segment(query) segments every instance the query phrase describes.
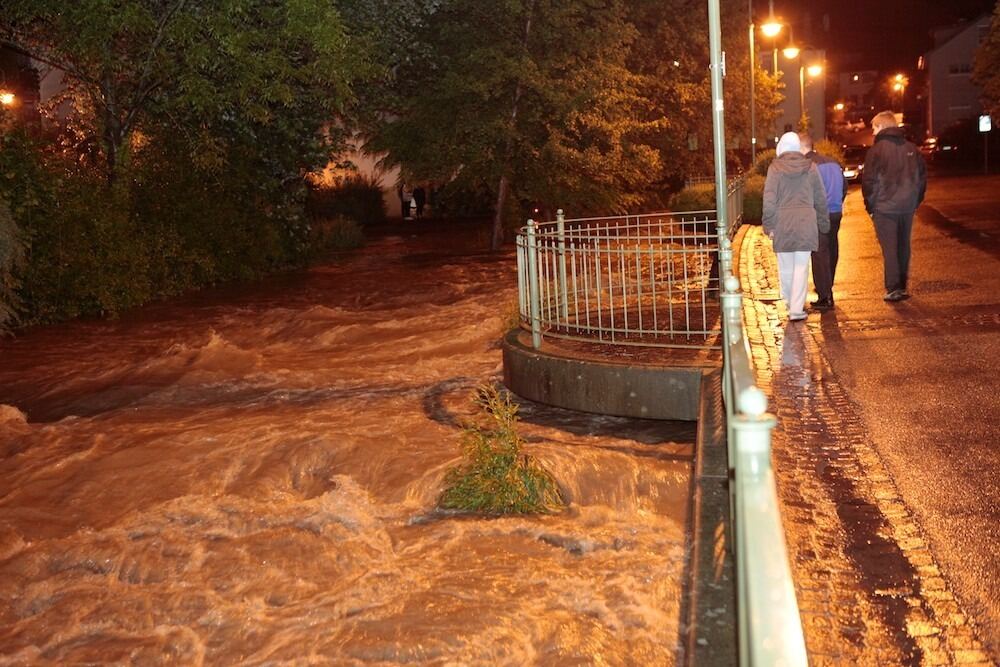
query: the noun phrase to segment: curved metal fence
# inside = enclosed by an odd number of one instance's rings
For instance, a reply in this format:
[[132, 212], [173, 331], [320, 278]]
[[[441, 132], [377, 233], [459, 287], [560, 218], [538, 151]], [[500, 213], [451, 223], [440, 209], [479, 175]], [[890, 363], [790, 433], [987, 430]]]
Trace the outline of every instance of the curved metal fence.
[[[536, 349], [544, 336], [613, 344], [664, 347], [717, 347], [721, 329], [719, 321], [719, 276], [718, 265], [720, 232], [715, 211], [668, 212], [595, 218], [565, 219], [560, 211], [555, 221], [535, 223], [531, 219], [516, 237], [519, 309], [522, 326], [532, 331]], [[742, 181], [731, 186], [729, 195], [732, 229], [738, 227], [742, 209]], [[731, 230], [722, 230], [721, 237], [729, 238]]]

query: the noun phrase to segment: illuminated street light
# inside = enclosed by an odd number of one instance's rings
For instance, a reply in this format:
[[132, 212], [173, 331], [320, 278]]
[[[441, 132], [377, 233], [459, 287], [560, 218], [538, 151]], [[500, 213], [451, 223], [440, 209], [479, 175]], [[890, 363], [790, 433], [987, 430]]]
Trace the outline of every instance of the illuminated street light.
[[845, 107], [846, 106], [842, 103], [836, 103], [833, 108], [837, 111], [843, 111]]
[[898, 104], [901, 112], [903, 109], [903, 98], [905, 94], [905, 89], [908, 84], [908, 77], [902, 73], [897, 73], [890, 79], [891, 83], [891, 90], [898, 95]]
[[795, 46], [791, 45], [782, 50], [783, 55], [788, 59], [793, 59], [797, 58], [800, 53], [800, 49]]
[[822, 72], [822, 66], [814, 64], [807, 67], [806, 72], [811, 77], [815, 77], [819, 76]]
[[[748, 10], [750, 19], [749, 34], [750, 60], [750, 94], [751, 130], [751, 151], [750, 158], [752, 166], [756, 156], [756, 139], [755, 94], [755, 68], [754, 64], [755, 50], [755, 32], [756, 28], [753, 22], [753, 0], [749, 0]], [[773, 72], [776, 81], [778, 77], [778, 60], [776, 38], [781, 32], [784, 25], [775, 19], [774, 13], [773, 0], [769, 0], [769, 7], [768, 20], [760, 26], [761, 31], [764, 36], [772, 40]]]
[[6, 91], [2, 91], [0, 94], [0, 103], [4, 106], [10, 106], [14, 104], [16, 97], [14, 93]]
[[772, 17], [768, 22], [761, 25], [761, 32], [767, 37], [773, 39], [780, 33], [783, 27], [782, 24], [775, 21]]

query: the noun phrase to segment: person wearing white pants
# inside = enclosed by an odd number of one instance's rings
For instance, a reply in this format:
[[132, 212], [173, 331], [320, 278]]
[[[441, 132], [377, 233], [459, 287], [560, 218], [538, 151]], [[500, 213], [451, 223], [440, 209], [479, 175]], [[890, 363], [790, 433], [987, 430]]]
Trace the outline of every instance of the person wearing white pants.
[[811, 259], [811, 251], [795, 251], [793, 252], [778, 252], [777, 256], [780, 282], [781, 296], [786, 303], [790, 320], [801, 320], [806, 318], [806, 313], [804, 309], [808, 290], [808, 271]]
[[806, 319], [804, 307], [808, 289], [808, 268], [812, 252], [818, 249], [819, 232], [829, 232], [829, 216], [825, 190], [819, 173], [814, 163], [800, 152], [800, 140], [795, 132], [787, 132], [780, 138], [776, 152], [777, 156], [768, 168], [763, 195], [763, 213], [762, 220], [764, 231], [772, 241], [778, 260], [781, 295], [787, 306], [789, 320], [797, 321]]

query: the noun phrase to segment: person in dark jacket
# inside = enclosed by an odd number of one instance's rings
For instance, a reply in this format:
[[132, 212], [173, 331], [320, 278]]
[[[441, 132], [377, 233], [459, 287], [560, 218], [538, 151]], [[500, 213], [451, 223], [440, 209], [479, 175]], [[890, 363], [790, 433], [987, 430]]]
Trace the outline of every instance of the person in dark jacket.
[[804, 308], [808, 287], [808, 270], [811, 253], [817, 249], [819, 233], [830, 231], [825, 189], [816, 165], [800, 152], [800, 140], [795, 132], [787, 132], [779, 140], [776, 151], [777, 156], [768, 169], [764, 187], [762, 224], [765, 232], [772, 240], [778, 261], [781, 294], [786, 303], [789, 321], [805, 320], [806, 316]]
[[801, 152], [816, 165], [825, 189], [827, 206], [829, 214], [829, 233], [819, 233], [818, 249], [811, 254], [813, 280], [818, 299], [810, 304], [816, 310], [828, 310], [834, 307], [833, 286], [839, 255], [839, 245], [838, 236], [842, 218], [843, 204], [847, 190], [847, 182], [843, 172], [843, 166], [829, 156], [821, 155], [815, 151], [812, 137], [805, 133], [799, 133]]
[[906, 140], [902, 131], [897, 125], [894, 114], [883, 110], [872, 119], [872, 127], [875, 138], [874, 145], [867, 153], [862, 174], [862, 191], [866, 209], [872, 219], [882, 251], [884, 264], [885, 301], [894, 302], [909, 298], [907, 287], [911, 254], [910, 243], [914, 213], [924, 197], [926, 189], [926, 168], [922, 155], [913, 143]]

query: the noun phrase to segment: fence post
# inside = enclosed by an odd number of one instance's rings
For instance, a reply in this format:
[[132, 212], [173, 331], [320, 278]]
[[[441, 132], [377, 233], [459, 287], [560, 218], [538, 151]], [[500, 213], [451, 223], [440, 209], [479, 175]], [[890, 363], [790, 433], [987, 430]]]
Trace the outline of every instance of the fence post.
[[[732, 244], [727, 235], [719, 235], [718, 241], [720, 264], [720, 280], [723, 284], [732, 274]], [[735, 290], [739, 290], [738, 281]]]
[[720, 297], [722, 313], [722, 326], [723, 338], [722, 345], [724, 369], [722, 387], [727, 420], [727, 444], [729, 467], [734, 469], [735, 463], [735, 447], [733, 426], [736, 410], [732, 373], [731, 345], [739, 340], [742, 314], [742, 296], [739, 290], [740, 286], [737, 278], [729, 274], [728, 270], [723, 273], [724, 277]]
[[527, 224], [528, 256], [529, 307], [530, 313], [532, 340], [533, 349], [539, 349], [542, 342], [540, 316], [540, 300], [538, 276], [536, 234], [535, 224], [532, 219], [528, 219]]
[[562, 209], [558, 209], [556, 218], [557, 224], [558, 248], [558, 263], [561, 305], [561, 315], [564, 324], [568, 326], [568, 300], [567, 277], [565, 250], [565, 244], [564, 213]]

